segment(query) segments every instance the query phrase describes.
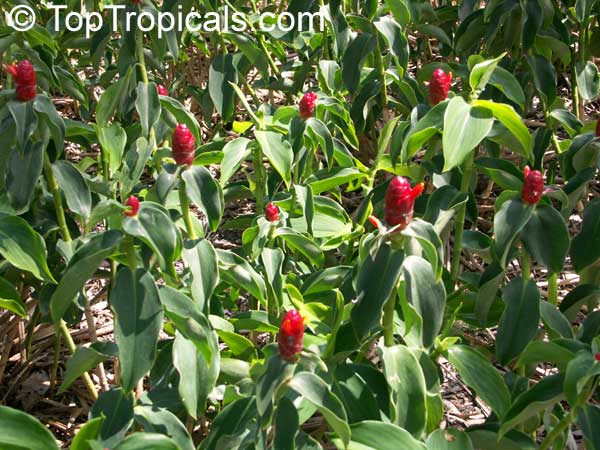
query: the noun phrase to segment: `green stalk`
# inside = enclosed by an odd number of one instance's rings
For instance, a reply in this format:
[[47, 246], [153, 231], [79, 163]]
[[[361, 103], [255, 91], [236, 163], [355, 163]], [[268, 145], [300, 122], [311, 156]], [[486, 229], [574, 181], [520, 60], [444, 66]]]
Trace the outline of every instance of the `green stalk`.
[[[48, 186], [53, 196], [55, 209], [62, 237], [65, 242], [72, 242], [70, 233], [66, 223], [64, 208], [62, 202], [62, 198], [57, 180], [53, 172], [51, 163], [47, 152], [44, 152], [44, 173], [47, 180]], [[74, 354], [76, 347], [67, 327], [65, 322], [61, 319], [57, 327], [59, 332], [62, 332], [70, 352]], [[88, 390], [94, 399], [98, 398], [98, 394], [92, 381], [88, 373], [84, 372], [82, 376]]]
[[[451, 264], [451, 269], [450, 273], [452, 282], [456, 284], [459, 275], [460, 263], [460, 259], [462, 252], [462, 238], [466, 213], [466, 204], [462, 204], [459, 208], [456, 215], [454, 237], [454, 245]], [[463, 166], [463, 177], [461, 183], [461, 193], [469, 194], [471, 181], [473, 170], [474, 152], [470, 152]]]
[[375, 60], [375, 65], [378, 72], [379, 77], [382, 84], [381, 91], [382, 109], [386, 108], [388, 103], [387, 96], [387, 92], [385, 80], [385, 69], [382, 56], [381, 49], [379, 42], [379, 36], [376, 36], [376, 49], [374, 54]]
[[521, 275], [523, 280], [526, 281], [530, 280], [531, 276], [531, 270], [532, 265], [531, 258], [523, 246], [521, 249]]
[[558, 275], [555, 273], [553, 273], [548, 276], [548, 301], [552, 304], [556, 306], [558, 303]]
[[539, 450], [548, 450], [556, 439], [569, 427], [574, 419], [573, 411], [564, 416], [545, 438], [540, 445]]
[[264, 200], [266, 189], [266, 179], [264, 171], [263, 159], [263, 155], [262, 150], [259, 145], [254, 147], [253, 154], [253, 158], [255, 177], [254, 181], [255, 185], [255, 189], [256, 211], [257, 214], [262, 214], [264, 210]]
[[189, 206], [189, 200], [187, 194], [185, 181], [180, 177], [179, 192], [179, 196], [181, 208], [182, 213], [186, 228], [187, 233], [190, 240], [195, 240], [197, 237], [194, 230], [193, 222]]
[[397, 295], [395, 289], [392, 294], [386, 303], [384, 307], [383, 323], [384, 341], [385, 347], [390, 347], [395, 344], [394, 335], [394, 315]]

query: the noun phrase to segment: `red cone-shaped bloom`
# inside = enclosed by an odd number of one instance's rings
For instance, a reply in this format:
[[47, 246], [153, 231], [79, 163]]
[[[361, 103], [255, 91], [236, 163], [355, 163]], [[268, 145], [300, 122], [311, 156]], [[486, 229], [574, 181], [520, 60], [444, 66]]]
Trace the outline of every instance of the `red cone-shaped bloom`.
[[5, 65], [5, 69], [13, 76], [15, 83], [17, 98], [21, 101], [25, 102], [31, 100], [36, 97], [37, 88], [35, 71], [33, 65], [27, 60], [23, 60], [17, 65]]
[[600, 362], [600, 352], [599, 352], [595, 354], [594, 357], [597, 362]]
[[429, 86], [429, 99], [431, 104], [435, 105], [443, 101], [447, 98], [453, 76], [451, 71], [447, 73], [442, 69], [436, 69], [433, 73]]
[[531, 205], [533, 204], [537, 204], [541, 199], [544, 188], [544, 181], [542, 173], [537, 170], [531, 170], [527, 165], [524, 170], [524, 182], [522, 190], [522, 198], [524, 202]]
[[138, 214], [140, 203], [138, 198], [134, 196], [131, 196], [126, 200], [125, 204], [128, 208], [128, 209], [124, 211], [124, 215], [130, 217], [134, 217]]
[[178, 165], [190, 165], [193, 163], [195, 154], [195, 140], [193, 135], [187, 126], [180, 124], [174, 130], [172, 142], [172, 149], [173, 157]]
[[163, 96], [169, 96], [167, 88], [163, 85], [158, 83], [157, 88], [158, 95]]
[[303, 346], [304, 326], [304, 320], [298, 311], [294, 309], [287, 312], [284, 317], [281, 324], [278, 335], [279, 353], [282, 359], [292, 361], [295, 359], [295, 355], [301, 351]]
[[412, 219], [414, 210], [414, 205], [416, 198], [420, 196], [424, 188], [424, 184], [420, 183], [411, 188], [409, 181], [405, 177], [397, 176], [391, 182], [385, 194], [385, 219], [388, 224], [392, 226], [400, 225], [400, 230], [405, 229]]
[[315, 104], [317, 99], [317, 95], [312, 92], [306, 92], [303, 96], [300, 102], [299, 107], [300, 115], [303, 119], [307, 119], [313, 116], [314, 112]]
[[274, 222], [279, 221], [279, 208], [272, 202], [271, 202], [266, 206], [265, 213], [266, 219], [270, 222]]

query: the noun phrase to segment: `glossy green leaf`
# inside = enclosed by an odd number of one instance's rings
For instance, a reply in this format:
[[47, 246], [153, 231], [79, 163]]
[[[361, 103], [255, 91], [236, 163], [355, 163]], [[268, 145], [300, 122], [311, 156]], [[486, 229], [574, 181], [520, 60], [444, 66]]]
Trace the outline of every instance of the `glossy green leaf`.
[[472, 91], [478, 94], [484, 90], [498, 64], [504, 57], [506, 54], [505, 52], [496, 58], [482, 61], [478, 63], [473, 67], [469, 76], [469, 84]]
[[431, 265], [436, 277], [436, 282], [440, 280], [442, 275], [444, 260], [444, 253], [442, 240], [433, 226], [429, 223], [419, 219], [413, 219], [410, 223], [402, 232], [403, 235], [412, 237], [417, 240], [422, 248], [426, 258]]
[[427, 413], [426, 408], [426, 391], [425, 378], [421, 367], [414, 353], [407, 347], [403, 345], [396, 345], [392, 347], [384, 347], [382, 350], [383, 371], [389, 386], [391, 403], [393, 409], [392, 422], [411, 433], [415, 438], [420, 438], [425, 430]]
[[122, 232], [115, 230], [110, 230], [105, 232], [96, 234], [77, 250], [70, 260], [68, 266], [50, 300], [50, 308], [53, 321], [58, 323], [74, 301], [77, 294], [93, 276], [98, 268], [106, 258], [112, 255], [122, 238]]
[[179, 123], [186, 125], [189, 128], [195, 139], [196, 145], [199, 145], [202, 141], [202, 137], [200, 131], [200, 126], [194, 115], [189, 111], [178, 101], [171, 97], [161, 96], [159, 98], [162, 108], [174, 116], [176, 122], [173, 126], [173, 128]]
[[232, 54], [226, 53], [224, 54], [218, 54], [213, 60], [210, 67], [209, 74], [208, 87], [210, 96], [218, 112], [222, 117], [225, 122], [229, 122], [233, 118], [234, 108], [235, 93], [230, 83], [237, 83], [237, 72], [234, 63]]
[[510, 199], [502, 203], [500, 210], [494, 215], [494, 229], [495, 235], [494, 250], [501, 266], [506, 267], [508, 255], [514, 242], [528, 222], [534, 210], [520, 199]]
[[158, 408], [148, 405], [139, 405], [134, 408], [134, 415], [135, 419], [144, 429], [144, 433], [158, 433], [170, 437], [177, 446], [179, 450], [194, 450], [195, 447], [189, 434], [184, 424], [180, 421], [178, 417], [166, 409]]
[[135, 141], [134, 145], [128, 148], [124, 156], [123, 166], [121, 170], [121, 175], [119, 179], [120, 189], [120, 193], [122, 197], [127, 197], [138, 183], [145, 169], [147, 161], [149, 160], [155, 145], [154, 141], [148, 142], [145, 138], [141, 137]]
[[248, 139], [243, 137], [239, 137], [227, 143], [223, 148], [224, 157], [221, 163], [221, 171], [220, 184], [224, 187], [227, 182], [235, 173], [238, 170], [242, 163], [250, 154], [249, 144], [252, 142]]
[[27, 311], [26, 306], [13, 284], [0, 276], [0, 307], [16, 314], [23, 318], [27, 318]]
[[586, 441], [586, 449], [593, 450], [600, 450], [600, 431], [597, 425], [600, 423], [600, 407], [591, 404], [587, 404], [578, 411], [577, 416], [577, 424], [581, 429]]
[[255, 134], [257, 140], [261, 147], [263, 152], [274, 168], [282, 178], [289, 188], [291, 181], [291, 172], [293, 157], [293, 152], [290, 143], [282, 134], [271, 131], [256, 131]]
[[224, 201], [223, 192], [221, 186], [213, 177], [209, 170], [202, 166], [193, 166], [183, 172], [182, 176], [185, 181], [187, 193], [191, 201], [198, 206], [207, 218], [212, 230], [216, 231], [224, 211]]
[[125, 393], [122, 388], [114, 388], [109, 391], [100, 393], [98, 398], [94, 404], [90, 411], [90, 418], [104, 417], [106, 419], [102, 422], [98, 439], [104, 447], [114, 447], [124, 436], [133, 422], [134, 395], [131, 392]]
[[216, 252], [210, 242], [206, 240], [197, 241], [199, 242], [186, 244], [183, 251], [183, 260], [190, 269], [192, 273], [191, 292], [193, 297], [201, 311], [207, 310], [212, 294], [219, 281], [219, 276]]
[[349, 449], [356, 450], [396, 450], [400, 449], [407, 450], [425, 450], [428, 448], [424, 444], [411, 436], [410, 433], [394, 424], [376, 421], [364, 421], [350, 426], [351, 434], [351, 440]]
[[99, 341], [92, 344], [88, 347], [78, 347], [67, 362], [62, 384], [58, 392], [60, 394], [66, 391], [72, 383], [84, 373], [91, 370], [98, 365], [108, 359], [117, 355], [118, 350], [115, 343]]
[[98, 437], [101, 427], [105, 419], [104, 417], [98, 417], [93, 419], [88, 420], [79, 430], [73, 439], [70, 449], [73, 450], [94, 450], [90, 445], [89, 441], [94, 440]]
[[148, 136], [150, 129], [153, 128], [160, 118], [161, 110], [161, 106], [156, 84], [152, 82], [150, 83], [139, 82], [137, 88], [135, 106], [138, 113], [143, 136]]
[[448, 351], [448, 359], [452, 365], [456, 368], [461, 377], [467, 385], [474, 389], [478, 396], [482, 398], [492, 409], [501, 418], [508, 408], [510, 403], [510, 393], [500, 374], [486, 358], [477, 351], [469, 347], [462, 345], [454, 345]]
[[493, 115], [486, 108], [471, 106], [460, 97], [457, 96], [450, 100], [446, 109], [444, 117], [443, 145], [444, 161], [444, 171], [447, 171], [462, 164], [469, 153], [487, 136], [493, 125]]
[[181, 450], [174, 440], [162, 434], [143, 432], [145, 433], [135, 433], [129, 436], [113, 449], [116, 450], [146, 450], [150, 449], [155, 450]]
[[502, 419], [502, 424], [499, 432], [499, 436], [503, 436], [510, 430], [549, 407], [564, 399], [563, 386], [564, 378], [564, 374], [555, 374], [543, 378], [535, 385], [518, 396], [514, 401], [511, 406]]
[[590, 101], [595, 99], [598, 95], [600, 91], [600, 77], [597, 66], [592, 61], [587, 61], [585, 65], [578, 63], [575, 66], [577, 85], [580, 94], [585, 100]]
[[102, 148], [102, 151], [107, 154], [102, 156], [107, 160], [108, 164], [109, 172], [112, 175], [119, 169], [125, 149], [127, 141], [127, 136], [125, 131], [119, 123], [116, 122], [106, 126], [97, 125], [97, 133], [100, 144]]
[[45, 243], [42, 237], [30, 227], [28, 223], [20, 217], [3, 215], [0, 214], [0, 254], [11, 264], [17, 268], [31, 272], [35, 277], [41, 280], [56, 283], [48, 267], [46, 257], [46, 248]]
[[0, 447], [5, 448], [5, 446], [10, 450], [57, 450], [59, 449], [53, 436], [37, 419], [21, 411], [5, 406], [0, 406]]
[[[529, 220], [523, 229], [521, 235], [521, 239], [534, 259], [542, 264], [554, 273], [558, 273], [562, 270], [570, 244], [569, 235], [566, 223], [560, 213], [550, 205], [540, 204], [533, 210]], [[552, 241], [552, 245], [547, 244]]]
[[575, 270], [579, 273], [587, 267], [593, 264], [600, 259], [600, 253], [595, 251], [590, 251], [590, 249], [600, 249], [600, 199], [596, 199], [589, 204], [585, 209], [583, 215], [583, 224], [578, 235], [573, 238], [571, 249], [571, 256]]
[[442, 429], [437, 430], [428, 436], [426, 443], [429, 450], [474, 450], [471, 440], [467, 434], [459, 430], [450, 428], [452, 429], [440, 430]]
[[525, 106], [525, 96], [523, 89], [514, 75], [510, 72], [500, 66], [497, 65], [488, 83], [501, 91], [507, 98], [515, 103], [523, 109]]
[[432, 346], [441, 328], [443, 320], [446, 301], [446, 293], [442, 283], [436, 281], [431, 265], [425, 260], [417, 256], [408, 256], [404, 261], [402, 265], [402, 271], [403, 277], [406, 283], [406, 293], [408, 301], [412, 304], [416, 311], [423, 320], [421, 337], [423, 346], [428, 347]]
[[373, 244], [379, 246], [371, 251], [372, 253], [359, 263], [358, 269], [354, 283], [357, 297], [356, 303], [351, 313], [352, 324], [358, 336], [363, 337], [367, 335], [379, 324], [385, 303], [395, 291], [396, 285], [401, 272], [403, 257], [403, 253], [392, 249], [385, 241]]
[[539, 55], [532, 56], [528, 56], [527, 60], [530, 67], [535, 86], [543, 101], [546, 109], [550, 109], [550, 105], [553, 104], [557, 94], [557, 74], [555, 69], [551, 62], [544, 57]]
[[119, 357], [121, 368], [121, 384], [126, 391], [132, 390], [140, 379], [151, 369], [155, 359], [158, 336], [162, 327], [163, 313], [157, 288], [151, 274], [142, 269], [132, 272], [129, 267], [122, 266], [116, 276], [109, 298], [111, 307], [115, 315], [115, 337], [119, 350]]
[[179, 231], [176, 227], [167, 211], [160, 205], [153, 202], [145, 201], [140, 203], [140, 207], [137, 216], [125, 218], [123, 222], [123, 228], [125, 232], [140, 239], [152, 249], [162, 269], [167, 272], [171, 272], [173, 262], [180, 256], [182, 247], [181, 236]]
[[18, 212], [26, 210], [28, 208], [42, 172], [44, 148], [43, 142], [36, 142], [28, 141], [25, 145], [23, 149], [12, 148], [9, 152], [10, 156], [7, 163], [6, 182], [4, 186], [9, 201], [12, 207]]
[[572, 407], [576, 406], [580, 400], [580, 396], [586, 384], [593, 378], [600, 374], [600, 364], [596, 363], [594, 356], [589, 352], [585, 351], [581, 351], [568, 363], [565, 374], [564, 390], [567, 400]]
[[289, 387], [298, 393], [306, 400], [315, 405], [320, 413], [324, 416], [327, 422], [346, 446], [350, 440], [350, 429], [347, 423], [347, 416], [342, 404], [335, 394], [331, 392], [327, 383], [313, 373], [307, 372], [298, 372], [289, 382]]
[[219, 249], [216, 250], [219, 264], [219, 273], [222, 279], [226, 282], [242, 288], [263, 303], [266, 297], [266, 289], [263, 278], [256, 272], [248, 262], [239, 256], [231, 252]]
[[66, 161], [56, 161], [52, 167], [53, 171], [58, 181], [60, 188], [65, 195], [66, 202], [69, 209], [76, 213], [84, 220], [88, 218], [91, 212], [92, 203], [90, 190], [84, 177], [74, 165]]

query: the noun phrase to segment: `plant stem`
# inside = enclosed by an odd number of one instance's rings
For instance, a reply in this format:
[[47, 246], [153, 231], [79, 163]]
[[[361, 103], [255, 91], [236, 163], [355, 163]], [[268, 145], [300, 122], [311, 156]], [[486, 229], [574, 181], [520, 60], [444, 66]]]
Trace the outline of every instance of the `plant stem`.
[[[462, 204], [458, 209], [455, 222], [454, 241], [454, 245], [451, 264], [451, 269], [450, 273], [452, 282], [456, 284], [459, 275], [460, 263], [460, 259], [462, 252], [462, 238], [466, 213], [466, 204]], [[473, 170], [474, 152], [471, 152], [464, 163], [463, 170], [463, 177], [461, 181], [461, 193], [469, 194], [469, 192]]]
[[387, 96], [387, 91], [385, 79], [385, 69], [384, 65], [380, 46], [379, 41], [379, 37], [376, 32], [376, 49], [374, 54], [375, 62], [376, 69], [378, 72], [379, 77], [382, 84], [381, 89], [381, 99], [382, 103], [381, 106], [382, 110], [386, 108], [388, 103]]
[[179, 196], [181, 209], [186, 228], [187, 233], [190, 240], [194, 240], [197, 238], [195, 232], [192, 218], [189, 206], [189, 200], [187, 196], [186, 185], [184, 180], [180, 177], [179, 192]]
[[564, 430], [568, 428], [574, 418], [572, 411], [570, 413], [563, 417], [555, 427], [551, 431], [545, 438], [540, 445], [539, 450], [548, 450], [554, 441], [562, 434]]
[[383, 323], [384, 339], [384, 345], [389, 348], [395, 344], [394, 335], [394, 315], [397, 295], [395, 289], [392, 294], [386, 303], [384, 307]]
[[63, 240], [66, 242], [71, 242], [72, 240], [66, 221], [65, 214], [62, 202], [62, 198], [57, 180], [53, 172], [51, 163], [47, 152], [44, 152], [44, 173], [48, 183], [48, 187], [53, 196], [54, 204], [58, 222]]
[[523, 246], [521, 249], [521, 274], [522, 278], [524, 281], [528, 281], [531, 277], [531, 268], [532, 264], [530, 255], [527, 252]]
[[558, 303], [558, 275], [555, 273], [553, 273], [548, 276], [548, 301], [552, 304], [556, 306]]
[[143, 42], [143, 32], [139, 28], [136, 32], [136, 54], [138, 62], [140, 69], [141, 77], [144, 84], [148, 84], [148, 76], [145, 61]]
[[[60, 330], [61, 330], [68, 348], [71, 353], [74, 353], [76, 349], [76, 346], [64, 320], [61, 319], [59, 323]], [[89, 392], [95, 401], [98, 397], [98, 394], [92, 381], [91, 378], [87, 372], [84, 372], [82, 376]]]
[[264, 199], [266, 191], [266, 180], [264, 172], [263, 158], [263, 154], [261, 149], [259, 146], [255, 146], [253, 153], [254, 174], [255, 192], [256, 210], [256, 214], [262, 214], [264, 210]]

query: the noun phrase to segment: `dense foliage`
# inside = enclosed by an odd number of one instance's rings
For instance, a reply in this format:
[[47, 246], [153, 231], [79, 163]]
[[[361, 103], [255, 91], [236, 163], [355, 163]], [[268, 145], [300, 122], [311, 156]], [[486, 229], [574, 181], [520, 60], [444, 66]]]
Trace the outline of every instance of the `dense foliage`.
[[[240, 14], [248, 30], [145, 32], [109, 22], [108, 0], [67, 1], [59, 13], [34, 0], [2, 0], [0, 13], [27, 3], [37, 14], [35, 27], [16, 33], [0, 14], [0, 54], [5, 67], [0, 80], [0, 323], [25, 323], [29, 334], [49, 323], [72, 353], [60, 374], [58, 396], [81, 384], [88, 392], [89, 414], [70, 445], [73, 450], [312, 449], [573, 449], [575, 429], [589, 449], [600, 450], [600, 409], [597, 389], [600, 372], [600, 276], [599, 126], [593, 116], [600, 80], [594, 59], [600, 46], [599, 1], [506, 0], [447, 2], [412, 0], [359, 1], [117, 0], [131, 12], [189, 12], [192, 7], [204, 15]], [[0, 406], [0, 449], [57, 450], [55, 438], [38, 420], [13, 406]], [[446, 407], [440, 391], [447, 370], [453, 370], [488, 410], [484, 425], [443, 429]], [[106, 293], [114, 322], [114, 340], [74, 341], [69, 329], [83, 320], [94, 323], [89, 293], [92, 283]], [[323, 13], [325, 30], [259, 30], [259, 13]], [[93, 36], [67, 30], [68, 12], [101, 12], [107, 21]], [[566, 270], [578, 274], [577, 284], [561, 292], [558, 280]], [[110, 383], [96, 383], [89, 373], [102, 365]], [[61, 27], [51, 26], [57, 13]]]

